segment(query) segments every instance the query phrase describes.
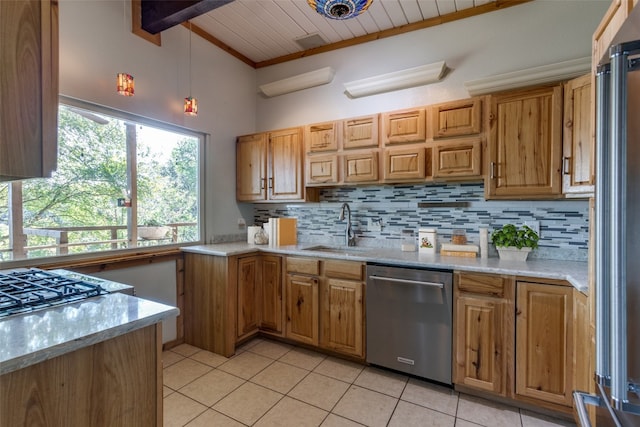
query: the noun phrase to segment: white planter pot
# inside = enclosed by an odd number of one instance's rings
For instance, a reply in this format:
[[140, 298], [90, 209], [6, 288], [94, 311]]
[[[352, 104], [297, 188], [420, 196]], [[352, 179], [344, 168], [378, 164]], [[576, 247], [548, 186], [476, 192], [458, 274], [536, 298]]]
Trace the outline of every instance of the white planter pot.
[[139, 238], [146, 240], [155, 240], [164, 239], [169, 232], [171, 227], [161, 226], [140, 226], [137, 230]]
[[527, 258], [532, 249], [528, 247], [524, 247], [520, 249], [516, 247], [511, 246], [509, 247], [495, 247], [499, 253], [499, 258], [503, 260], [522, 261], [526, 261]]

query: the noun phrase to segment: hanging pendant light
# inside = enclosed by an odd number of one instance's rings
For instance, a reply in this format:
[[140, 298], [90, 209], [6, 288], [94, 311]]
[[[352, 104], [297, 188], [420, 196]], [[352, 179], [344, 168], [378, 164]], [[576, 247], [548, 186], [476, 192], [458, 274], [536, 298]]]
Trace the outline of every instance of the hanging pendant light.
[[134, 77], [127, 73], [117, 73], [117, 93], [124, 96], [134, 96]]
[[191, 21], [189, 21], [189, 96], [184, 99], [184, 114], [191, 116], [197, 116], [198, 110], [197, 99], [191, 96], [191, 88], [192, 78], [191, 73], [192, 51], [191, 44], [192, 34], [191, 25]]
[[368, 9], [374, 0], [307, 0], [308, 4], [317, 12], [327, 18], [339, 20], [343, 20], [353, 18], [357, 16]]

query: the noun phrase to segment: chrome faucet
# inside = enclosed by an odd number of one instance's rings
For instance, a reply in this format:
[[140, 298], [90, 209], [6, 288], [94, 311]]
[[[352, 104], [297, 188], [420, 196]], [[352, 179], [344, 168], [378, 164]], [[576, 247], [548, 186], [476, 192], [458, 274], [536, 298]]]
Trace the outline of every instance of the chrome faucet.
[[342, 221], [345, 219], [345, 207], [347, 211], [347, 224], [345, 232], [345, 242], [346, 246], [355, 246], [356, 242], [355, 241], [355, 234], [352, 228], [351, 221], [351, 210], [348, 203], [344, 202], [340, 210], [339, 220]]

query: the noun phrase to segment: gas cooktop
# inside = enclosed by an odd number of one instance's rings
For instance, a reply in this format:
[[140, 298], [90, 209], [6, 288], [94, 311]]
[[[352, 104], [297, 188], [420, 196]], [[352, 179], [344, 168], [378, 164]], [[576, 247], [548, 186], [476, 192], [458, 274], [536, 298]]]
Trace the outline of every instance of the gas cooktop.
[[8, 316], [37, 310], [109, 293], [102, 286], [93, 283], [38, 269], [29, 269], [4, 272], [0, 272], [0, 318]]

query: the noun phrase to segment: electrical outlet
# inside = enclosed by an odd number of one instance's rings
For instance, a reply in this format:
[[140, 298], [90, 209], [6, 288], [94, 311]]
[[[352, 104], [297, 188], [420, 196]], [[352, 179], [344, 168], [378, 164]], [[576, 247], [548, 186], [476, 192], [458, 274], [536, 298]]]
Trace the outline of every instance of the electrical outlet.
[[369, 219], [368, 225], [367, 227], [368, 231], [373, 232], [381, 232], [382, 230], [382, 219]]
[[246, 222], [244, 218], [240, 217], [237, 221], [237, 224], [239, 228], [244, 228], [246, 226]]
[[530, 221], [525, 221], [524, 225], [528, 226], [529, 227], [534, 231], [537, 233], [540, 238], [542, 237], [540, 233], [540, 221], [528, 220]]

